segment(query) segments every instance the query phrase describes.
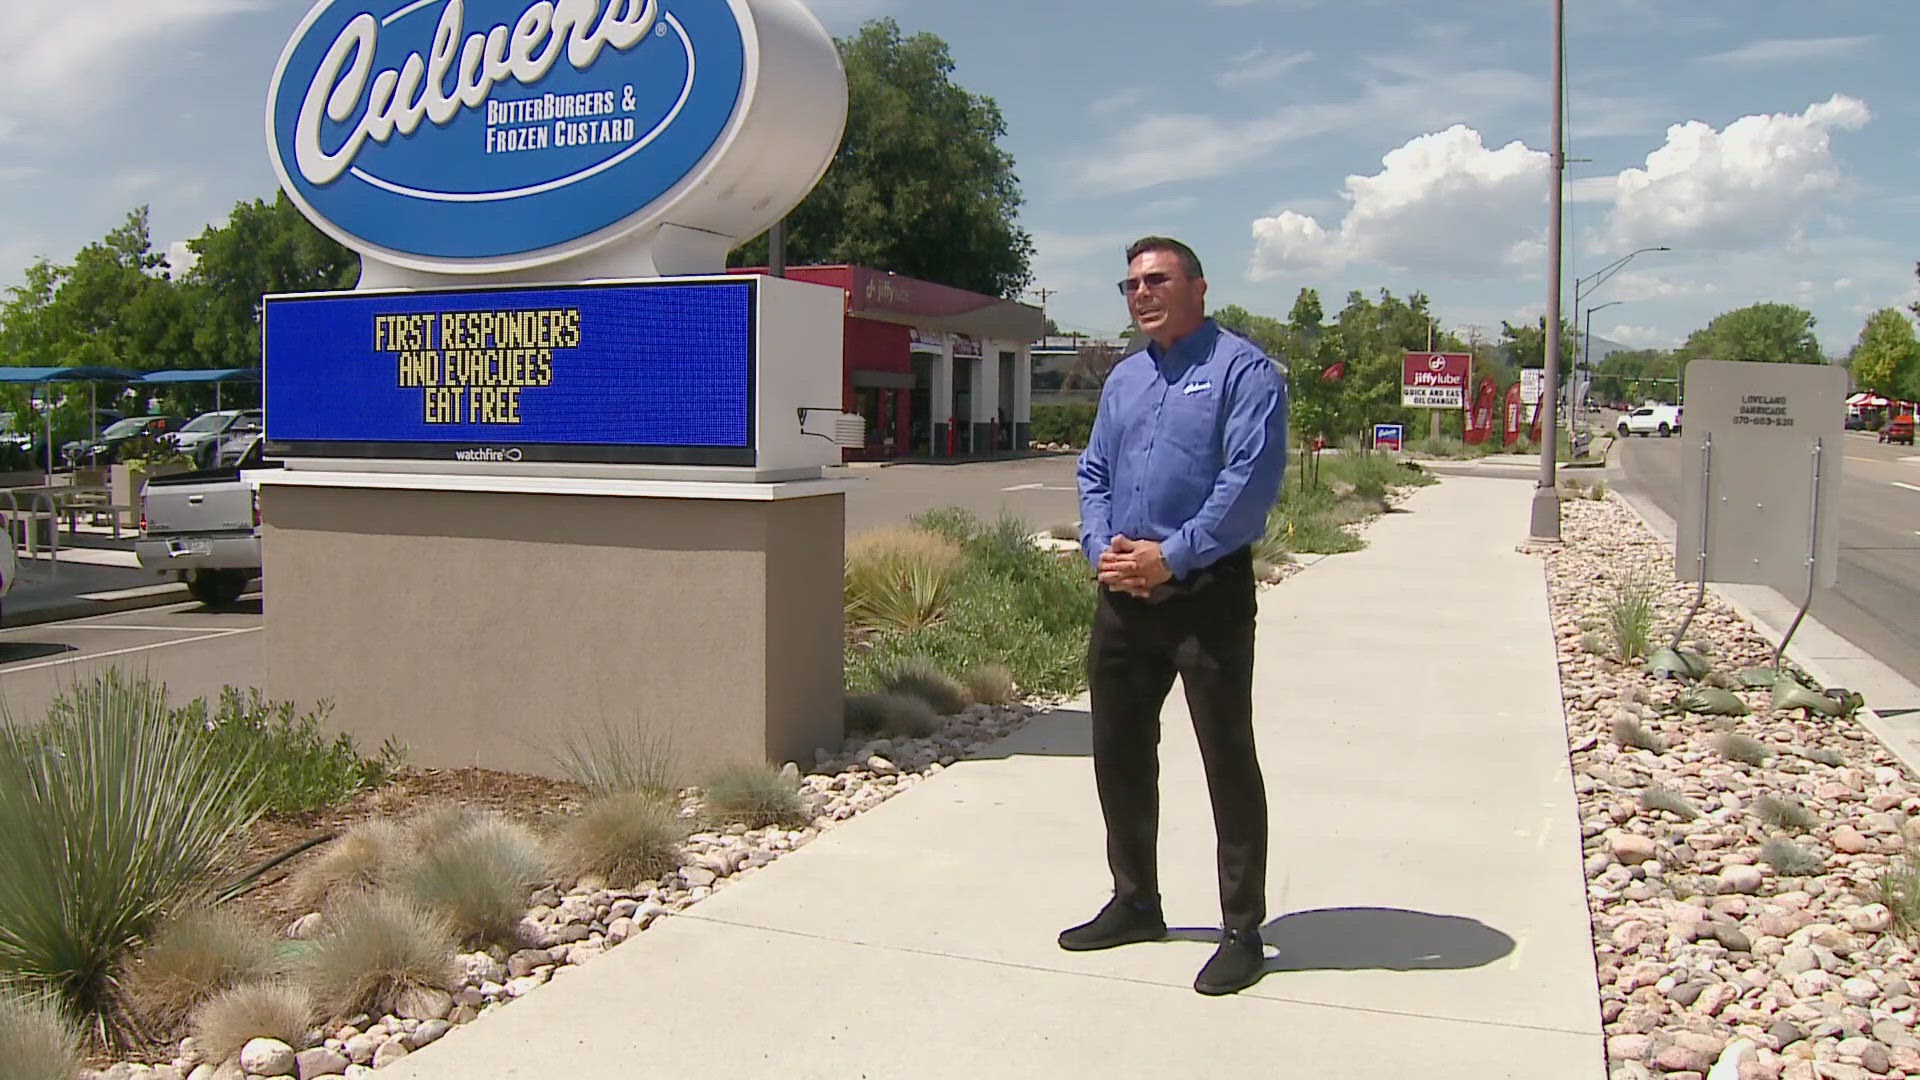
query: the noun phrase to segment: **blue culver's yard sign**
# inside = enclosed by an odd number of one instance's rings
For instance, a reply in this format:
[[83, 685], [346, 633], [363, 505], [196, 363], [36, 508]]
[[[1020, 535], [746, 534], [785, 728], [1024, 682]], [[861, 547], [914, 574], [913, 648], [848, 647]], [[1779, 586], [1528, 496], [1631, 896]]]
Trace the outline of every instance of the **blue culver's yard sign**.
[[563, 256], [622, 234], [641, 222], [719, 147], [749, 91], [749, 43], [733, 4], [718, 0], [328, 0], [309, 13], [282, 55], [268, 98], [269, 149], [285, 188], [311, 219], [348, 245], [379, 258], [432, 268], [482, 268], [534, 252]]

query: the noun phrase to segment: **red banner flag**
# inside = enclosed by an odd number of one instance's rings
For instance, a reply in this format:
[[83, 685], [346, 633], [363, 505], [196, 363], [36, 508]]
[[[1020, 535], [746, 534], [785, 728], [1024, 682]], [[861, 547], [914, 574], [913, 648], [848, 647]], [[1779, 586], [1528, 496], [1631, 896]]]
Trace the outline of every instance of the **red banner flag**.
[[1537, 446], [1542, 442], [1542, 422], [1544, 414], [1544, 408], [1537, 402], [1533, 408], [1533, 414], [1530, 432], [1530, 439]]
[[1485, 442], [1491, 436], [1493, 425], [1493, 415], [1498, 394], [1496, 381], [1491, 377], [1483, 377], [1478, 387], [1473, 408], [1466, 418], [1464, 441], [1470, 445], [1478, 445]]
[[1510, 387], [1506, 397], [1504, 413], [1503, 445], [1509, 447], [1515, 445], [1519, 438], [1522, 413], [1521, 386], [1516, 383]]
[[1322, 381], [1341, 381], [1344, 377], [1346, 366], [1344, 360], [1333, 364], [1324, 369], [1321, 375]]

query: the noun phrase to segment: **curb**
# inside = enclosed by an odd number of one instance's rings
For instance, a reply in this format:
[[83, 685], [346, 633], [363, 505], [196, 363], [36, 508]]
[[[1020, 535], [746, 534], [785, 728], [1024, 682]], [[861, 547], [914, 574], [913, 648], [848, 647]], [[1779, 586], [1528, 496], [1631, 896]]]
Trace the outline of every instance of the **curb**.
[[107, 600], [89, 600], [77, 597], [70, 601], [32, 608], [18, 612], [8, 607], [5, 612], [3, 628], [10, 629], [47, 624], [177, 604], [191, 599], [185, 584], [176, 582], [169, 586], [163, 582], [153, 593]]

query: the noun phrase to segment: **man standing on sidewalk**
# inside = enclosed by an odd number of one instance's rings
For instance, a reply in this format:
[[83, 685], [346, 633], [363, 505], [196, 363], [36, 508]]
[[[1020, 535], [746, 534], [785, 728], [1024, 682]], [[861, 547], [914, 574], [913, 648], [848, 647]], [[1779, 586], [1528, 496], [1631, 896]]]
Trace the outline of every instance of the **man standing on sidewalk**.
[[1195, 252], [1177, 240], [1148, 236], [1129, 248], [1127, 278], [1119, 284], [1135, 323], [1152, 344], [1117, 364], [1107, 379], [1091, 437], [1078, 466], [1082, 545], [1101, 582], [1089, 653], [1095, 771], [1115, 896], [1093, 920], [1060, 933], [1060, 947], [1081, 952], [1165, 937], [1157, 875], [1159, 712], [1177, 674], [1182, 680], [1204, 762], [1215, 822], [1223, 930], [1220, 946], [1195, 980], [1202, 994], [1229, 994], [1254, 984], [1263, 971], [1268, 808], [1252, 728], [1255, 595], [1250, 551], [1279, 492], [1286, 457], [1287, 385], [1273, 362], [1249, 341], [1223, 330], [1205, 315], [1206, 284]]

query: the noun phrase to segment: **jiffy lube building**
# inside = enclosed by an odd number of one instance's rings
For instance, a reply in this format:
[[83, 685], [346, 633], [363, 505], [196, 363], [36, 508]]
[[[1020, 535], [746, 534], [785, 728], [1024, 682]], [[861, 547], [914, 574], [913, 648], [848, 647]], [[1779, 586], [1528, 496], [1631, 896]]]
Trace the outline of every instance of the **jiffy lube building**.
[[775, 223], [806, 195], [831, 161], [844, 125], [846, 88], [833, 41], [798, 0], [329, 0], [314, 6], [285, 48], [267, 96], [267, 145], [284, 190], [317, 226], [364, 257], [355, 291], [266, 297], [263, 318], [268, 448], [286, 467], [261, 474], [269, 683], [277, 697], [334, 701], [334, 721], [372, 743], [397, 735], [424, 765], [551, 770], [550, 746], [574, 729], [640, 724], [671, 740], [682, 766], [801, 756], [839, 736], [843, 495], [821, 472], [851, 437], [841, 405], [844, 291], [786, 278], [723, 274], [726, 251]]

